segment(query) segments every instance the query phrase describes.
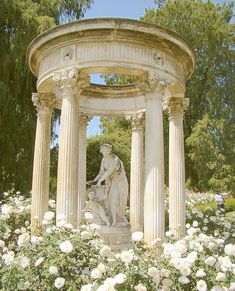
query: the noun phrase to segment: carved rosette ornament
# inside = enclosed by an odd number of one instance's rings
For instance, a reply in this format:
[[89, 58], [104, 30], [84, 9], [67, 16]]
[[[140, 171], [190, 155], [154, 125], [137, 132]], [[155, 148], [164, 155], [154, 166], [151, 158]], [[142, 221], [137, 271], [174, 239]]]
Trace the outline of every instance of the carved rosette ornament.
[[141, 76], [137, 78], [136, 85], [139, 89], [147, 98], [154, 97], [155, 93], [159, 92], [162, 97], [168, 84], [168, 81], [164, 79], [161, 79], [159, 75], [157, 73], [153, 72], [149, 73], [146, 73]]
[[144, 125], [145, 113], [144, 111], [140, 111], [129, 115], [126, 115], [126, 119], [131, 121], [132, 129], [133, 130], [142, 130]]
[[184, 112], [188, 107], [189, 103], [189, 99], [188, 98], [176, 97], [169, 97], [171, 98], [166, 98], [163, 102], [163, 110], [167, 112], [169, 114], [169, 118], [174, 118], [181, 117], [184, 113]]
[[64, 92], [68, 90], [77, 90], [78, 92], [84, 88], [89, 86], [90, 84], [90, 79], [88, 75], [81, 71], [76, 68], [74, 68], [60, 72], [55, 72], [53, 75], [53, 79], [57, 84], [57, 86], [61, 88], [63, 91]]
[[80, 127], [85, 127], [85, 129], [92, 118], [92, 116], [84, 112], [80, 112], [79, 117], [79, 123]]
[[57, 107], [58, 101], [54, 94], [42, 93], [32, 93], [32, 101], [38, 113], [48, 113], [53, 111], [53, 108]]

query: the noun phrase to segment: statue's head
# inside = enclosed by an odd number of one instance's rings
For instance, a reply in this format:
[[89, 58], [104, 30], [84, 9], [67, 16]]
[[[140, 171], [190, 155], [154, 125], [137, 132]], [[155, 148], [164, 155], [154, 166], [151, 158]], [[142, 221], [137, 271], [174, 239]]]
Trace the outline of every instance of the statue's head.
[[89, 200], [94, 200], [96, 195], [94, 191], [93, 190], [89, 190], [91, 191], [88, 191], [87, 195], [88, 195]]
[[109, 154], [110, 153], [112, 149], [112, 145], [108, 144], [109, 143], [103, 143], [105, 144], [101, 144], [100, 147], [100, 152], [105, 155], [105, 154]]

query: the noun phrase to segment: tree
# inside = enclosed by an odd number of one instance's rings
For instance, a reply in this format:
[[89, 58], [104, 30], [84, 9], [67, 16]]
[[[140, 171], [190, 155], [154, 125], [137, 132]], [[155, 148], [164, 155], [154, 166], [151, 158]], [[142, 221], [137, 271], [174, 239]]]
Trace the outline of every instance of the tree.
[[27, 66], [25, 57], [27, 48], [32, 39], [45, 30], [63, 22], [74, 20], [81, 18], [89, 7], [93, 0], [1, 0], [0, 5], [0, 106], [0, 128], [1, 132], [0, 139], [0, 193], [14, 186], [16, 189], [25, 190], [30, 190], [31, 183], [34, 137], [35, 131], [36, 113], [31, 101], [31, 95], [36, 89], [36, 80]]

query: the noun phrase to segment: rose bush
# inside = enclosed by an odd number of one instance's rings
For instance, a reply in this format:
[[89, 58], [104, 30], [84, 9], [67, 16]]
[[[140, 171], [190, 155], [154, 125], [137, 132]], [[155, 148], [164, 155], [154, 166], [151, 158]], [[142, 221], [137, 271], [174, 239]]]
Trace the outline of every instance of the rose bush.
[[54, 211], [56, 202], [50, 199], [49, 210], [44, 217], [42, 229], [38, 229], [33, 235], [30, 230], [30, 200], [10, 191], [4, 194], [4, 200], [0, 205], [0, 290], [80, 290], [84, 291], [95, 290], [101, 291], [110, 290], [135, 290], [139, 291], [150, 290], [197, 290], [201, 291], [210, 290], [214, 291], [235, 290], [235, 255], [234, 232], [234, 217], [226, 215], [225, 210], [216, 210], [211, 216], [202, 212], [196, 205], [213, 201], [213, 195], [197, 195], [193, 193], [187, 196], [187, 219], [186, 232], [181, 239], [176, 240], [170, 230], [166, 231], [166, 239], [163, 245], [163, 251], [160, 257], [156, 255], [156, 247], [148, 248], [143, 241], [143, 233], [137, 232], [132, 235], [133, 245], [130, 250], [126, 250], [118, 254], [114, 254], [109, 247], [104, 245], [96, 230], [96, 225], [82, 225], [75, 229], [64, 221], [64, 217], [59, 217], [59, 223], [54, 226], [55, 216]]

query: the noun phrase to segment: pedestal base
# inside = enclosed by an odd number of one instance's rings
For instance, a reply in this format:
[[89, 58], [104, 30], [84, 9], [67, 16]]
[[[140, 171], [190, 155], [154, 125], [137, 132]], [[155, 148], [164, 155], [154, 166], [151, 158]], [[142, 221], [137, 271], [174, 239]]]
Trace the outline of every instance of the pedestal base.
[[101, 225], [99, 230], [98, 231], [101, 236], [106, 244], [115, 252], [119, 252], [131, 248], [131, 235], [130, 224], [127, 224], [129, 225], [117, 227]]

